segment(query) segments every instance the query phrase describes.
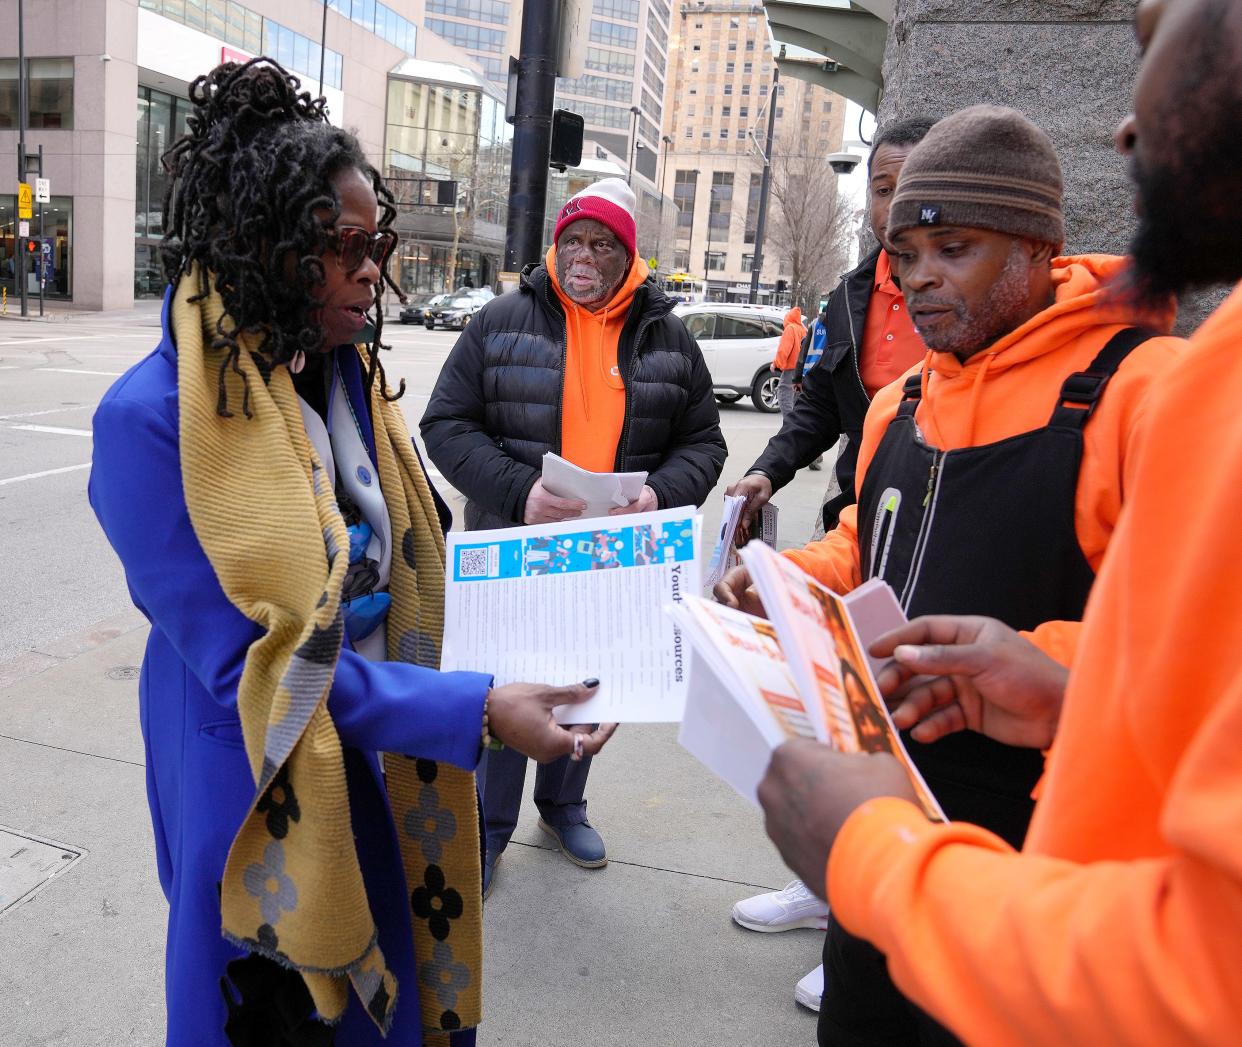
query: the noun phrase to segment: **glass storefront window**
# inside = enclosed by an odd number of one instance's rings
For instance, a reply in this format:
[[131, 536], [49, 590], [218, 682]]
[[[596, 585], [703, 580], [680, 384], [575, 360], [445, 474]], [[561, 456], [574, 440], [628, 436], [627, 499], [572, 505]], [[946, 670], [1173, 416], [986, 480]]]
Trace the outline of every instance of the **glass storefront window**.
[[206, 19], [205, 0], [185, 0], [185, 23], [192, 28], [202, 31], [206, 29]]
[[137, 101], [135, 212], [135, 297], [156, 296], [162, 292], [163, 281], [158, 258], [158, 247], [162, 235], [163, 203], [168, 181], [161, 162], [161, 157], [179, 137], [185, 133], [189, 104], [187, 100], [140, 86]]
[[18, 94], [17, 59], [2, 59], [0, 63], [0, 127], [7, 128], [13, 128], [17, 127]]
[[[42, 221], [39, 208], [35, 205], [35, 216], [30, 223], [31, 239], [49, 245], [45, 253], [50, 260], [47, 282], [44, 287], [44, 297], [66, 299], [72, 296], [71, 250], [73, 201], [71, 197], [54, 196], [42, 208]], [[0, 194], [0, 286], [6, 289], [10, 299], [19, 293], [16, 271], [16, 197]], [[39, 276], [29, 259], [26, 266], [27, 294], [37, 296], [39, 292]]]
[[[42, 129], [72, 129], [74, 73], [72, 58], [32, 58], [27, 60], [28, 74], [28, 127]], [[17, 128], [18, 91], [17, 59], [2, 59], [0, 63], [0, 128]]]
[[48, 128], [69, 129], [73, 128], [73, 99], [74, 71], [72, 58], [33, 58], [28, 60], [29, 124], [30, 128]]

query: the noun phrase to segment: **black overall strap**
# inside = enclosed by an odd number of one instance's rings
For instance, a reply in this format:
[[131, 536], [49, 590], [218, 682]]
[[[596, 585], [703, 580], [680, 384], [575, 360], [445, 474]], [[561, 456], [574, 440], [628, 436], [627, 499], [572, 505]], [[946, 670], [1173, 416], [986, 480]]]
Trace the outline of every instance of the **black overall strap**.
[[1154, 336], [1154, 332], [1141, 328], [1127, 328], [1118, 332], [1106, 343], [1086, 370], [1069, 375], [1063, 383], [1057, 403], [1049, 422], [1049, 427], [1082, 429], [1096, 408], [1108, 382], [1131, 351]]
[[921, 399], [922, 385], [922, 371], [908, 377], [903, 385], [903, 396], [894, 418], [913, 417]]

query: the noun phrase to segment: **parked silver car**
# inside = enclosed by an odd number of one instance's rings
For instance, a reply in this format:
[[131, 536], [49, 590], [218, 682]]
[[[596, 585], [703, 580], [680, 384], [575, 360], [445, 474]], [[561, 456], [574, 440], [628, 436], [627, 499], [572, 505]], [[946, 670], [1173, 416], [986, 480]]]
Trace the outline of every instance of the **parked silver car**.
[[675, 306], [674, 314], [679, 316], [699, 345], [712, 378], [714, 393], [721, 402], [736, 402], [748, 394], [757, 410], [769, 413], [779, 410], [775, 393], [780, 378], [770, 370], [783, 330], [784, 313], [778, 309], [734, 303], [707, 303]]

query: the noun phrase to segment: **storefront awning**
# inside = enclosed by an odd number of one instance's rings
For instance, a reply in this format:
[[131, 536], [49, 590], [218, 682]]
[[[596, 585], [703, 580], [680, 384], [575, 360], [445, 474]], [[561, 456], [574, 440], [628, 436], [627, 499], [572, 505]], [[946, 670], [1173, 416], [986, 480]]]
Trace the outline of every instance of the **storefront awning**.
[[883, 85], [882, 67], [889, 23], [893, 14], [894, 0], [765, 0], [764, 6], [778, 66], [783, 74], [823, 86], [875, 113]]

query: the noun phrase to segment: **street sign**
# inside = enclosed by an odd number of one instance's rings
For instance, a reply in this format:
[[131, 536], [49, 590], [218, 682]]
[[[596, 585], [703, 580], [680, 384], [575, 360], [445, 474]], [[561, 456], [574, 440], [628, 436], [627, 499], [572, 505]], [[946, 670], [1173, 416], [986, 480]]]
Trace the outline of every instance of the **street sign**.
[[35, 182], [35, 202], [46, 203], [50, 203], [51, 190], [50, 189], [50, 179], [42, 178], [37, 178]]
[[30, 236], [30, 225], [28, 220], [19, 220], [19, 237], [26, 238]]
[[19, 219], [31, 219], [33, 216], [33, 198], [32, 187], [27, 183], [19, 183], [18, 190], [18, 215]]

